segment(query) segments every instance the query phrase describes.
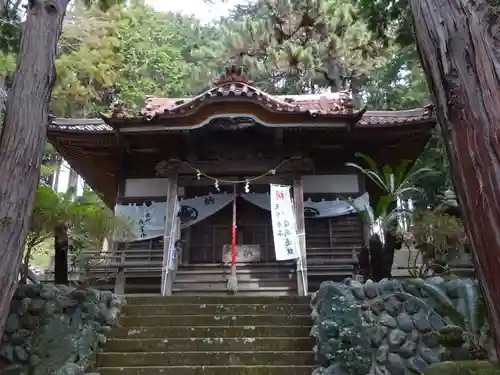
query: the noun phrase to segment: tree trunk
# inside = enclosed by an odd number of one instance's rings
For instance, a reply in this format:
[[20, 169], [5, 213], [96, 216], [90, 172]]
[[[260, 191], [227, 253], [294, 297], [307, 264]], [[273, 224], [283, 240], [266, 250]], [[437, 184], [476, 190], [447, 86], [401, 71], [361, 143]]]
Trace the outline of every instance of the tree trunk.
[[70, 0], [29, 0], [27, 8], [27, 17], [23, 27], [20, 55], [13, 85], [9, 95], [4, 125], [0, 139], [0, 222], [0, 336], [1, 338], [9, 308], [10, 302], [16, 287], [36, 188], [38, 183], [40, 162], [44, 146], [48, 119], [48, 105], [56, 74], [55, 69], [56, 46], [59, 38], [66, 7]]
[[22, 262], [22, 267], [20, 283], [22, 284], [26, 284], [27, 282], [29, 271], [29, 266], [30, 264], [32, 251], [34, 247], [28, 244], [24, 247], [26, 247], [26, 251], [24, 257], [23, 264]]
[[57, 226], [54, 231], [54, 251], [55, 249], [54, 258], [54, 284], [60, 284], [66, 285], [69, 283], [68, 270], [68, 259], [69, 243], [66, 225], [61, 224]]
[[495, 337], [496, 349], [500, 353], [500, 270], [500, 68], [498, 30], [498, 15], [494, 13], [485, 0], [410, 0], [417, 45], [430, 88], [434, 97], [437, 115], [446, 144], [457, 194], [464, 211], [465, 225], [472, 245], [477, 275], [484, 289], [489, 309], [490, 326]]

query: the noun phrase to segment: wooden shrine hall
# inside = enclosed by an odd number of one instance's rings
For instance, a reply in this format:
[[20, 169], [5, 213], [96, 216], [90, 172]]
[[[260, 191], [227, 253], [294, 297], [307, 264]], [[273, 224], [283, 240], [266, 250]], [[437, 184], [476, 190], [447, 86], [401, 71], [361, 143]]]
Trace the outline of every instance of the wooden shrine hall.
[[[425, 147], [436, 121], [430, 107], [400, 111], [356, 110], [347, 92], [280, 96], [270, 95], [254, 87], [243, 75], [229, 74], [220, 78], [211, 89], [193, 98], [150, 98], [140, 114], [130, 114], [118, 106], [112, 115], [94, 119], [52, 119], [48, 131], [48, 139], [62, 156], [106, 202], [111, 208], [138, 218], [138, 228], [134, 238], [118, 244], [105, 253], [94, 252], [95, 265], [89, 272], [95, 286], [114, 290], [120, 293], [159, 293], [166, 284], [166, 294], [227, 294], [226, 286], [231, 267], [227, 259], [232, 237], [232, 200], [236, 200], [238, 294], [263, 295], [303, 294], [316, 290], [323, 280], [339, 280], [352, 275], [355, 256], [367, 240], [367, 229], [358, 214], [341, 210], [346, 199], [369, 199], [376, 203], [378, 191], [353, 169], [344, 167], [346, 162], [356, 162], [355, 153], [364, 153], [379, 163], [397, 165], [404, 159], [415, 160]], [[296, 214], [297, 230], [305, 229], [305, 243], [299, 244], [304, 267], [305, 283], [300, 283], [295, 261], [277, 262], [275, 258], [268, 194], [271, 184], [291, 185]], [[181, 244], [174, 271], [167, 278], [162, 271], [168, 261], [163, 254], [174, 243]], [[233, 196], [233, 181], [240, 181]]]

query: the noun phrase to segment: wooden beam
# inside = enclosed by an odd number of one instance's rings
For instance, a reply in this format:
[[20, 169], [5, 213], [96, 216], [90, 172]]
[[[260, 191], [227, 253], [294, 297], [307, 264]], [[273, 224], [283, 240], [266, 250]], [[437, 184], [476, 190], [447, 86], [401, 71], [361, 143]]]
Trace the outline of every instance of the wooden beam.
[[[179, 185], [183, 187], [193, 187], [214, 186], [214, 181], [203, 177], [200, 178], [200, 180], [196, 179], [195, 176], [191, 175], [187, 176], [186, 175], [182, 176], [179, 176]], [[252, 183], [251, 182], [251, 186], [260, 185], [268, 185], [271, 183], [276, 183], [278, 184], [283, 183], [283, 174], [278, 174], [276, 175], [270, 175], [259, 179]], [[240, 176], [229, 175], [223, 177], [226, 180], [235, 181], [240, 180], [244, 177]], [[221, 183], [220, 184], [221, 187], [229, 187], [232, 185]], [[215, 177], [221, 177], [220, 175]]]
[[297, 263], [297, 272], [298, 294], [302, 296], [307, 295], [308, 291], [307, 263], [306, 248], [305, 225], [304, 209], [303, 186], [303, 181], [301, 176], [295, 174], [293, 184], [293, 195], [296, 220], [296, 227], [298, 239], [298, 246], [300, 253], [300, 257]]

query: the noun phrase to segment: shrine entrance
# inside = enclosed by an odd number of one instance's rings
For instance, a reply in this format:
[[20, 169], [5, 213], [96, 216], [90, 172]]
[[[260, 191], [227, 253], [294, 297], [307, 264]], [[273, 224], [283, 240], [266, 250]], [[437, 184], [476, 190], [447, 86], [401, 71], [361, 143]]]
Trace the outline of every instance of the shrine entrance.
[[[203, 263], [220, 264], [231, 264], [232, 224], [232, 204], [228, 204], [221, 210], [206, 219], [187, 228], [182, 231], [182, 238], [185, 242], [185, 254], [182, 260], [182, 264], [199, 264]], [[236, 219], [237, 228], [236, 233], [237, 255], [237, 263], [266, 263], [275, 261], [272, 229], [270, 212], [249, 202], [241, 196], [237, 196], [236, 201], [237, 210]]]

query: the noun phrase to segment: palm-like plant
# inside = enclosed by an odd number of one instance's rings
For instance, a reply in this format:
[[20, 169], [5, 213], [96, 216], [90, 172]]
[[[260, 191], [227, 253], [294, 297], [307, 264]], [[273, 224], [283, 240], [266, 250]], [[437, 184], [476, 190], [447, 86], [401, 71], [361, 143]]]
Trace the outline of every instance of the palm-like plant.
[[[113, 212], [109, 210], [94, 192], [89, 189], [85, 189], [82, 197], [76, 197], [72, 188], [65, 193], [59, 194], [49, 187], [45, 186], [39, 186], [36, 193], [35, 203], [31, 219], [26, 248], [24, 264], [25, 268], [24, 274], [27, 275], [27, 269], [33, 250], [44, 241], [58, 234], [57, 228], [62, 229], [63, 233], [58, 233], [67, 239], [69, 237], [71, 244], [68, 250], [77, 263], [81, 263], [83, 250], [90, 248], [100, 248], [105, 238], [115, 232], [119, 238], [126, 240], [131, 228], [130, 222], [124, 218], [115, 216]], [[60, 239], [56, 238], [55, 246], [57, 246]]]
[[420, 178], [433, 172], [430, 168], [423, 168], [413, 169], [411, 160], [403, 160], [399, 165], [394, 168], [388, 165], [378, 166], [376, 162], [370, 157], [364, 154], [356, 153], [355, 155], [363, 159], [367, 167], [351, 162], [344, 164], [348, 167], [354, 168], [370, 180], [382, 191], [382, 195], [378, 199], [376, 206], [372, 208], [373, 216], [371, 220], [376, 228], [375, 230], [380, 236], [382, 241], [384, 241], [386, 231], [400, 218], [409, 215], [408, 211], [397, 207], [393, 209], [390, 208], [399, 200], [403, 200], [416, 194], [423, 195], [423, 190], [415, 186], [415, 182]]

